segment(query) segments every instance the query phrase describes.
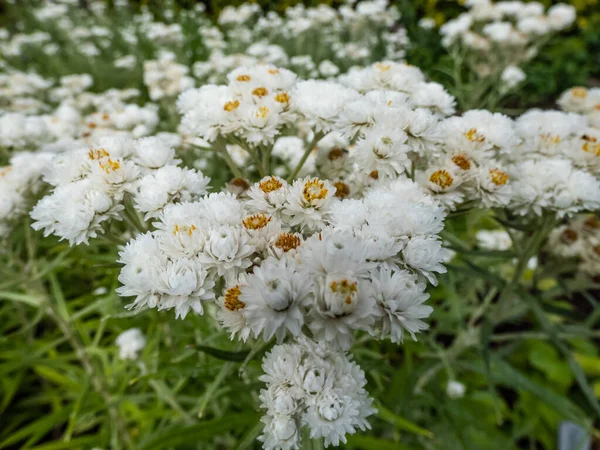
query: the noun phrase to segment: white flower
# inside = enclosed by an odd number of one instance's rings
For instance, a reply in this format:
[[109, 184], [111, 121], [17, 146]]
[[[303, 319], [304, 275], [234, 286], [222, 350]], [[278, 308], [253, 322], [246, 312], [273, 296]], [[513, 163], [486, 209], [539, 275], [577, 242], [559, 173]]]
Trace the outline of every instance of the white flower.
[[447, 250], [442, 247], [442, 243], [435, 238], [419, 237], [411, 238], [402, 251], [405, 263], [410, 267], [416, 269], [424, 275], [433, 285], [437, 285], [437, 281], [435, 275], [431, 272], [446, 273], [446, 268], [441, 264], [447, 256]]
[[512, 240], [507, 232], [503, 230], [480, 230], [476, 232], [476, 237], [479, 247], [490, 250], [509, 250], [512, 246]]
[[134, 196], [136, 207], [139, 211], [145, 213], [146, 221], [150, 218], [158, 216], [168, 204], [176, 202], [187, 202], [198, 199], [202, 195], [207, 193], [206, 189], [210, 180], [197, 171], [189, 169], [184, 169], [174, 166], [169, 165], [158, 169], [154, 172], [144, 176], [139, 181]]
[[245, 304], [243, 312], [248, 324], [255, 337], [262, 335], [265, 341], [270, 340], [274, 335], [280, 343], [288, 332], [291, 336], [298, 336], [304, 323], [304, 315], [302, 309], [307, 303], [310, 291], [310, 286], [302, 275], [294, 270], [294, 265], [283, 260], [268, 258], [259, 267], [255, 267], [253, 273], [248, 275], [246, 284], [240, 287], [239, 299]]
[[292, 98], [294, 103], [294, 108], [312, 122], [318, 131], [329, 131], [346, 103], [359, 97], [359, 95], [353, 90], [334, 82], [324, 81], [309, 80], [298, 82], [292, 94]]
[[251, 186], [247, 193], [250, 198], [247, 205], [254, 211], [268, 213], [272, 215], [279, 216], [284, 208], [287, 200], [289, 187], [286, 181], [279, 177], [273, 176], [267, 176]]
[[526, 79], [526, 74], [519, 67], [512, 65], [506, 67], [503, 71], [501, 75], [501, 80], [504, 85], [506, 89], [512, 89], [517, 86], [521, 83]]
[[169, 143], [159, 137], [148, 137], [137, 140], [135, 147], [138, 164], [148, 168], [155, 169], [162, 167], [171, 162], [174, 158], [174, 149], [169, 144]]
[[455, 380], [449, 380], [446, 389], [446, 393], [449, 398], [456, 399], [464, 397], [466, 390], [466, 386], [463, 384]]
[[287, 203], [283, 210], [284, 214], [290, 216], [290, 226], [298, 225], [309, 230], [315, 230], [324, 227], [324, 221], [328, 215], [332, 204], [336, 189], [329, 181], [317, 178], [305, 177], [307, 178], [295, 180], [289, 190], [287, 197]]
[[130, 359], [134, 360], [138, 358], [138, 354], [146, 345], [146, 340], [140, 329], [136, 328], [132, 328], [120, 333], [115, 342], [119, 349], [119, 355], [120, 359]]
[[229, 277], [235, 277], [242, 270], [248, 268], [251, 264], [250, 255], [254, 252], [254, 248], [248, 244], [248, 237], [241, 228], [228, 225], [224, 225], [213, 229], [208, 232], [205, 244], [203, 250], [197, 256], [199, 261], [206, 265], [207, 268], [215, 269], [219, 276], [227, 275]]
[[428, 328], [427, 324], [420, 319], [429, 317], [434, 308], [423, 304], [430, 296], [425, 292], [426, 284], [417, 281], [417, 277], [405, 270], [394, 270], [383, 266], [380, 270], [374, 272], [369, 286], [369, 295], [373, 296], [376, 302], [378, 313], [381, 317], [381, 338], [389, 335], [392, 342], [400, 344], [403, 340], [405, 331], [409, 333], [414, 340], [416, 340], [415, 334]]
[[162, 288], [160, 292], [162, 296], [158, 304], [158, 310], [167, 310], [175, 308], [176, 318], [185, 318], [190, 309], [194, 310], [198, 314], [202, 314], [203, 310], [202, 301], [214, 299], [215, 296], [211, 289], [213, 288], [215, 283], [208, 279], [208, 272], [200, 262], [182, 258], [168, 262], [161, 275], [161, 279], [160, 283]]

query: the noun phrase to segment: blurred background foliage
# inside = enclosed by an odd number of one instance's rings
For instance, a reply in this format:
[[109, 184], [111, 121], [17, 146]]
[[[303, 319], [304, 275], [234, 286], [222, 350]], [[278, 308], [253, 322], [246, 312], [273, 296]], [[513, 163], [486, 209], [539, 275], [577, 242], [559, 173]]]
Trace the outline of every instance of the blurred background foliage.
[[[518, 95], [508, 100], [508, 106], [517, 112], [526, 106], [537, 105], [544, 107], [552, 106], [556, 98], [565, 90], [573, 86], [600, 86], [600, 0], [568, 0], [577, 10], [578, 16], [576, 24], [571, 30], [552, 40], [535, 59], [524, 68], [528, 78]], [[442, 46], [436, 30], [424, 30], [417, 24], [422, 17], [432, 17], [438, 26], [460, 14], [463, 10], [462, 1], [436, 0], [392, 0], [391, 4], [396, 4], [402, 15], [401, 23], [406, 27], [412, 44], [407, 54], [407, 60], [423, 69], [431, 79], [448, 85], [451, 81], [448, 76], [451, 60]], [[343, 4], [343, 0], [256, 0], [263, 10], [283, 13], [287, 7], [302, 3], [307, 6], [314, 6], [324, 4], [337, 7]], [[223, 8], [230, 5], [239, 6], [244, 0], [211, 0], [207, 1], [187, 0], [171, 0], [176, 9], [190, 8], [200, 2], [204, 5], [209, 16], [216, 19]], [[158, 17], [163, 17], [166, 3], [162, 0], [130, 0], [132, 12], [136, 12], [143, 8], [148, 8]], [[12, 8], [4, 0], [0, 0], [0, 25], [10, 28], [12, 23], [11, 16], [14, 6], [21, 10], [26, 3], [36, 3], [29, 0], [18, 0]], [[540, 0], [547, 7], [560, 2], [549, 0]], [[84, 9], [88, 0], [80, 0], [80, 3]], [[114, 0], [106, 0], [107, 6], [111, 7]]]

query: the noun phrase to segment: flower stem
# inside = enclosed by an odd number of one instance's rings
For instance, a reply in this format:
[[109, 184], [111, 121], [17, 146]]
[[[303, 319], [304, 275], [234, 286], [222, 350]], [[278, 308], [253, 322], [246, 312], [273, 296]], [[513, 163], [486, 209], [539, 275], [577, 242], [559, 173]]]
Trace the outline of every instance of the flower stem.
[[292, 182], [298, 174], [304, 165], [309, 156], [317, 142], [324, 136], [321, 132], [315, 134], [311, 142], [307, 146], [303, 155], [301, 159], [288, 178], [288, 183]]

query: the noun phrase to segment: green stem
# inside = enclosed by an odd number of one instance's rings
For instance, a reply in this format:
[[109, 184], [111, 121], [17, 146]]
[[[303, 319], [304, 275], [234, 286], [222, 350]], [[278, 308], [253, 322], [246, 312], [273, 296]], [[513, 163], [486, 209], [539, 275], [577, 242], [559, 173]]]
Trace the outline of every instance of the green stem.
[[301, 159], [288, 178], [288, 183], [291, 183], [293, 181], [304, 165], [309, 156], [317, 142], [322, 138], [323, 134], [320, 132], [315, 134], [312, 140], [308, 145]]
[[222, 137], [218, 137], [214, 144], [214, 148], [218, 154], [220, 154], [236, 178], [245, 178], [242, 172], [240, 169], [235, 163], [229, 154], [226, 148], [226, 142]]

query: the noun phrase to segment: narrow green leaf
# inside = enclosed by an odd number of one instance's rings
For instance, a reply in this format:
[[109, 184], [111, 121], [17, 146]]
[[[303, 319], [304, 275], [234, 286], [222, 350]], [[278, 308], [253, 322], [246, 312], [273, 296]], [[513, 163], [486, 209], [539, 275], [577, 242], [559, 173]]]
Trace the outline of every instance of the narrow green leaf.
[[345, 447], [349, 449], [359, 450], [411, 450], [411, 448], [402, 444], [368, 436], [367, 435], [355, 434], [347, 438], [347, 443]]
[[235, 450], [246, 450], [252, 448], [257, 438], [260, 434], [264, 427], [264, 423], [258, 420], [255, 425], [248, 429], [240, 439], [237, 446], [236, 445]]
[[34, 371], [39, 375], [45, 379], [55, 384], [63, 387], [72, 389], [77, 390], [80, 388], [80, 384], [55, 370], [47, 366], [41, 365], [34, 366]]
[[45, 415], [40, 419], [33, 422], [21, 428], [0, 443], [0, 448], [4, 448], [21, 441], [32, 435], [42, 433], [44, 434], [48, 432], [54, 427], [60, 424], [66, 420], [69, 414], [69, 410], [67, 408], [63, 408], [49, 415]]
[[406, 431], [427, 437], [432, 438], [434, 433], [413, 423], [405, 419], [398, 416], [394, 413], [385, 407], [381, 403], [377, 403], [375, 406], [378, 410], [377, 416], [383, 420], [395, 426], [397, 429]]
[[[557, 394], [553, 391], [536, 383], [507, 363], [499, 358], [492, 355], [491, 360], [490, 373], [495, 384], [501, 384], [514, 389], [527, 391], [533, 394], [564, 417], [576, 423], [584, 424], [586, 417], [583, 411], [569, 400]], [[485, 376], [485, 370], [480, 363], [471, 363], [459, 362], [457, 365]]]
[[258, 413], [247, 413], [245, 414], [227, 414], [220, 418], [202, 422], [195, 425], [183, 427], [179, 426], [157, 431], [154, 436], [138, 446], [138, 450], [151, 450], [159, 449], [174, 448], [178, 445], [184, 445], [188, 447], [192, 447], [199, 443], [238, 429], [255, 424], [259, 417]]
[[538, 321], [553, 343], [560, 351], [566, 359], [569, 366], [582, 392], [598, 418], [600, 418], [600, 404], [594, 393], [593, 389], [588, 382], [584, 371], [574, 357], [568, 346], [558, 337], [556, 328], [552, 324], [541, 307], [536, 298], [530, 295], [524, 295], [528, 300], [532, 310]]
[[40, 295], [30, 295], [18, 293], [8, 292], [0, 292], [0, 299], [12, 301], [19, 302], [35, 307], [39, 307], [43, 299]]
[[243, 362], [251, 351], [248, 350], [234, 352], [231, 352], [218, 349], [212, 347], [202, 346], [197, 346], [198, 350], [216, 358], [227, 361], [239, 362]]
[[74, 439], [68, 442], [59, 441], [47, 443], [34, 447], [30, 448], [30, 450], [68, 450], [87, 449], [99, 446], [98, 445], [98, 436], [91, 436], [83, 437]]

